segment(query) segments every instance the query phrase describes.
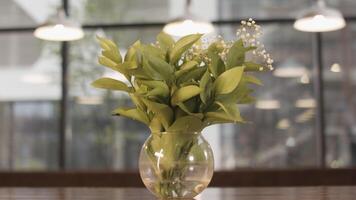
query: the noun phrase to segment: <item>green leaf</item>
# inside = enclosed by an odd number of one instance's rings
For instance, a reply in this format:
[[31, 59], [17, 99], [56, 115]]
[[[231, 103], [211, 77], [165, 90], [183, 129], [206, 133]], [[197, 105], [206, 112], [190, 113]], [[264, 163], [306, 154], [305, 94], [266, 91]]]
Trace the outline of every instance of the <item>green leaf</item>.
[[182, 64], [180, 68], [180, 70], [189, 70], [193, 68], [198, 65], [198, 62], [197, 62], [193, 60], [192, 61], [188, 61]]
[[160, 119], [156, 114], [151, 120], [149, 124], [149, 127], [152, 133], [156, 133], [161, 132], [163, 127], [162, 126], [162, 122], [161, 124]]
[[143, 57], [143, 62], [142, 60], [143, 66], [142, 68], [144, 73], [148, 75], [148, 79], [154, 80], [158, 80], [161, 81], [165, 80], [165, 78], [160, 72], [155, 70], [152, 66], [152, 65], [149, 64], [147, 57]]
[[147, 86], [143, 85], [141, 85], [141, 86], [136, 88], [136, 92], [137, 96], [145, 96], [147, 94], [148, 90], [149, 90]]
[[145, 95], [150, 96], [158, 96], [167, 97], [169, 94], [169, 89], [166, 83], [165, 83], [161, 81], [149, 81], [141, 80], [140, 83], [145, 85], [149, 87], [151, 90]]
[[179, 77], [192, 69], [198, 65], [199, 64], [195, 61], [190, 61], [186, 62], [181, 66], [179, 70], [175, 72], [175, 76], [178, 77]]
[[215, 80], [214, 85], [215, 94], [219, 95], [220, 94], [227, 94], [233, 91], [238, 85], [240, 81], [244, 71], [244, 67], [235, 67], [231, 69], [226, 71], [223, 73]]
[[175, 109], [175, 119], [185, 116], [189, 115], [188, 114], [182, 110], [182, 109], [178, 107], [178, 108]]
[[250, 62], [246, 62], [243, 64], [245, 67], [245, 71], [260, 71], [259, 69], [264, 66], [261, 65], [256, 63]]
[[242, 102], [241, 101], [251, 94], [253, 91], [252, 89], [248, 88], [246, 84], [241, 84], [246, 86], [241, 87], [239, 85], [238, 88], [228, 95], [222, 95], [217, 97], [216, 100], [219, 101], [223, 102], [227, 104], [234, 103], [242, 104]]
[[199, 86], [201, 90], [200, 97], [200, 98], [204, 104], [207, 104], [209, 97], [210, 99], [212, 88], [212, 82], [209, 71], [207, 70], [204, 74], [200, 82], [200, 86]]
[[118, 48], [114, 42], [108, 39], [97, 36], [98, 41], [99, 39], [100, 46], [104, 49], [102, 52], [103, 56], [104, 56], [117, 63], [121, 63], [122, 62], [122, 58], [118, 49]]
[[178, 118], [168, 129], [167, 131], [173, 131], [171, 132], [180, 131], [185, 132], [183, 131], [196, 132], [201, 131], [203, 127], [203, 125], [202, 121], [198, 118], [194, 116], [185, 116]]
[[126, 53], [124, 60], [127, 61], [135, 61], [136, 63], [136, 49], [140, 47], [141, 46], [141, 42], [140, 41], [136, 41], [134, 44], [129, 47]]
[[174, 41], [173, 38], [169, 35], [163, 32], [160, 32], [157, 36], [157, 41], [158, 41], [161, 48], [165, 51], [166, 51], [174, 45]]
[[245, 52], [246, 52], [245, 48], [243, 44], [243, 40], [241, 39], [237, 41], [236, 41], [230, 49], [227, 55], [226, 66], [226, 68], [227, 70], [232, 68], [236, 66], [242, 66], [245, 60]]
[[136, 108], [118, 108], [113, 111], [113, 115], [119, 115], [127, 117], [141, 122], [147, 125], [149, 124], [149, 120], [146, 114], [142, 111]]
[[122, 62], [122, 61], [121, 58], [122, 60], [120, 53], [119, 55], [118, 51], [113, 52], [113, 51], [104, 50], [101, 52], [104, 57], [108, 58], [114, 62], [118, 64]]
[[193, 34], [180, 38], [182, 39], [178, 40], [172, 49], [172, 50], [170, 53], [170, 63], [174, 64], [181, 58], [182, 54], [186, 51], [196, 42], [201, 38], [202, 34]]
[[216, 54], [216, 55], [220, 53], [224, 50], [224, 48], [221, 44], [220, 42], [213, 42], [208, 48], [208, 53], [211, 57], [212, 54]]
[[202, 113], [195, 113], [191, 112], [189, 108], [182, 102], [181, 102], [177, 104], [179, 108], [183, 110], [183, 111], [189, 115], [190, 115], [200, 118], [198, 119], [202, 119], [204, 117]]
[[112, 41], [103, 37], [101, 37], [97, 35], [96, 37], [98, 40], [101, 47], [105, 50], [110, 50], [116, 48], [116, 44]]
[[165, 52], [161, 49], [152, 45], [141, 45], [141, 47], [140, 47], [143, 53], [143, 54], [147, 56], [147, 55], [156, 57], [161, 59], [165, 61], [164, 58], [165, 60]]
[[133, 69], [137, 68], [137, 67], [134, 62], [133, 62], [127, 61], [129, 62], [126, 62], [116, 65], [115, 70], [124, 75], [128, 81], [131, 81], [131, 75], [129, 71]]
[[116, 71], [117, 71], [116, 65], [117, 67], [117, 65], [118, 64], [108, 58], [103, 56], [99, 56], [98, 60], [99, 64], [100, 64], [104, 66], [108, 67]]
[[201, 92], [201, 88], [197, 87], [199, 86], [192, 85], [188, 85], [190, 86], [187, 86], [180, 88], [176, 91], [174, 93], [171, 99], [171, 104], [173, 105], [177, 105], [177, 103], [185, 101], [197, 95]]
[[247, 95], [245, 96], [240, 99], [239, 99], [238, 103], [241, 104], [250, 104], [255, 102], [256, 100], [253, 96]]
[[97, 88], [107, 89], [114, 90], [118, 90], [127, 92], [131, 92], [131, 88], [130, 88], [124, 83], [118, 80], [117, 80], [110, 78], [100, 78], [92, 83], [92, 87], [93, 86]]
[[257, 49], [257, 47], [255, 46], [247, 46], [249, 47], [245, 47], [245, 52], [246, 52]]
[[128, 70], [128, 72], [127, 72], [130, 76], [134, 76], [137, 79], [151, 79], [151, 76], [142, 68], [138, 68], [136, 69]]
[[240, 113], [236, 104], [235, 103], [233, 104], [229, 104], [225, 105], [221, 102], [217, 101], [215, 103], [228, 115], [233, 119], [236, 121], [242, 122], [244, 120], [241, 117]]
[[166, 62], [162, 59], [161, 58], [149, 55], [145, 55], [145, 58], [147, 58], [147, 64], [150, 65], [145, 67], [153, 69], [160, 79], [165, 80], [170, 83], [173, 79], [174, 69], [174, 67]]
[[200, 80], [200, 79], [203, 75], [205, 72], [207, 68], [205, 67], [197, 67], [199, 68], [191, 69], [193, 70], [189, 71], [190, 72], [184, 75], [186, 76], [183, 76], [179, 77], [177, 81], [179, 85], [185, 83], [189, 83], [187, 82], [191, 83], [192, 80]]
[[[248, 87], [247, 81], [243, 78], [242, 78], [237, 88], [235, 88], [232, 92], [228, 94], [216, 95], [215, 98], [216, 101], [222, 102], [225, 104], [237, 104], [235, 103], [241, 104], [241, 99], [244, 99], [245, 97], [250, 95], [253, 91], [253, 90]], [[243, 77], [245, 77], [244, 75]]]
[[218, 111], [212, 112], [207, 112], [205, 115], [206, 119], [205, 117], [204, 124], [207, 126], [214, 124], [223, 123], [241, 123], [246, 122], [243, 120], [238, 118], [234, 118], [232, 117], [224, 111], [222, 110]]
[[214, 77], [218, 77], [219, 75], [225, 71], [225, 67], [224, 63], [219, 55], [215, 54], [211, 54], [210, 56], [211, 60], [211, 62], [208, 66], [208, 67], [210, 71], [213, 75]]
[[243, 79], [249, 83], [251, 83], [262, 86], [263, 85], [261, 81], [262, 80], [260, 80], [257, 78], [251, 75], [245, 75], [244, 74]]
[[147, 108], [145, 104], [143, 103], [141, 99], [142, 97], [137, 95], [134, 93], [130, 93], [129, 95], [132, 101], [136, 107], [143, 111], [145, 111]]
[[168, 105], [162, 104], [148, 100], [143, 98], [142, 100], [145, 104], [147, 106], [148, 110], [152, 111], [159, 119], [166, 130], [169, 127], [172, 122], [173, 118], [173, 112], [171, 108]]

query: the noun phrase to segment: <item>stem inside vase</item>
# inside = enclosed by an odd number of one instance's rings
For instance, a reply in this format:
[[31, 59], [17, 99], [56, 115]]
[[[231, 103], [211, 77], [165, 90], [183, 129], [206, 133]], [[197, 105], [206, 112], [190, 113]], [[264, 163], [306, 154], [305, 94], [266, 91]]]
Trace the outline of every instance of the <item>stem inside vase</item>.
[[[141, 176], [146, 186], [157, 196], [161, 198], [172, 198], [193, 197], [200, 193], [209, 184], [213, 171], [213, 158], [210, 146], [200, 134], [179, 134], [173, 133], [171, 134], [153, 134], [146, 142], [141, 152], [140, 165], [140, 170]], [[143, 167], [147, 172], [142, 172]], [[143, 162], [142, 158], [146, 158]]]

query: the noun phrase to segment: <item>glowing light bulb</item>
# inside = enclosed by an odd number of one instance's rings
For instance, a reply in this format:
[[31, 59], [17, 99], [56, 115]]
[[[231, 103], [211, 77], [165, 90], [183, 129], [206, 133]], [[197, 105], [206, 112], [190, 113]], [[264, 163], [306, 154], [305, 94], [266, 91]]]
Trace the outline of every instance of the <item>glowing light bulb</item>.
[[309, 32], [325, 32], [338, 30], [345, 27], [346, 23], [343, 17], [341, 12], [335, 9], [326, 6], [324, 1], [320, 0], [310, 8], [309, 8], [301, 12], [300, 16], [297, 19], [294, 24], [294, 28], [300, 31]]
[[308, 75], [309, 74], [306, 74], [302, 75], [300, 79], [300, 83], [305, 84], [309, 84], [310, 83], [310, 79]]
[[331, 66], [330, 70], [331, 72], [335, 72], [336, 73], [341, 72], [341, 68], [340, 64], [336, 63], [335, 63]]
[[163, 31], [168, 34], [173, 36], [182, 37], [190, 34], [194, 34], [198, 33], [203, 34], [207, 34], [213, 32], [214, 32], [214, 28], [212, 24], [208, 22], [202, 21], [198, 21], [190, 19], [185, 19], [183, 20], [177, 20], [167, 24], [164, 26]]
[[59, 10], [57, 14], [57, 18], [54, 19], [45, 23], [37, 28], [34, 32], [34, 36], [40, 39], [52, 41], [71, 41], [80, 39], [84, 37], [84, 33], [80, 25], [71, 20], [67, 17], [66, 16], [63, 10]]

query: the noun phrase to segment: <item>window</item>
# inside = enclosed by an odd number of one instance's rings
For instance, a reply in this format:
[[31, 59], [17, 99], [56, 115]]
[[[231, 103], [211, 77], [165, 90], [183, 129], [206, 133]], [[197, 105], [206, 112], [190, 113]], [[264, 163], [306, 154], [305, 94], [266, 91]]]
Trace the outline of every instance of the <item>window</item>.
[[[109, 91], [99, 90], [90, 86], [91, 82], [103, 75], [109, 77], [120, 79], [120, 75], [113, 71], [98, 65], [96, 57], [98, 53], [98, 44], [95, 38], [96, 34], [104, 34], [99, 30], [94, 31], [88, 31], [85, 38], [72, 44], [70, 53], [71, 57], [70, 70], [70, 75], [71, 79], [70, 86], [70, 130], [71, 134], [67, 151], [67, 157], [68, 167], [74, 169], [115, 169], [126, 170], [136, 168], [138, 159], [131, 159], [134, 157], [138, 157], [140, 149], [143, 143], [148, 136], [149, 130], [143, 125], [135, 121], [120, 117], [115, 117], [110, 115], [111, 111], [120, 105], [129, 105], [129, 98], [123, 93], [113, 93]], [[141, 29], [115, 30], [105, 31], [105, 35], [115, 40], [119, 45], [120, 50], [126, 51], [127, 47], [137, 40], [142, 38], [141, 42], [149, 42], [154, 40], [160, 29], [154, 28]]]
[[58, 102], [60, 98], [59, 76], [58, 78], [59, 67], [58, 44], [41, 42], [33, 37], [31, 33], [6, 33], [0, 35], [0, 72], [0, 142], [1, 146], [0, 157], [0, 169], [29, 169], [34, 170], [57, 169], [58, 141]]
[[[128, 98], [123, 94], [91, 88], [90, 83], [102, 75], [119, 78], [119, 75], [98, 65], [96, 59], [99, 49], [94, 35], [104, 35], [118, 42], [121, 53], [125, 52], [128, 46], [138, 39], [144, 42], [153, 42], [157, 33], [161, 31], [160, 25], [183, 14], [184, 1], [132, 0], [109, 1], [91, 0], [76, 1], [72, 0], [55, 1], [43, 0], [34, 2], [7, 0], [0, 3], [0, 86], [0, 170], [46, 170], [59, 169], [59, 152], [65, 151], [66, 169], [81, 170], [129, 170], [137, 168], [138, 155], [141, 147], [149, 133], [148, 129], [137, 122], [124, 118], [111, 116], [110, 112], [119, 105], [129, 105]], [[260, 75], [265, 86], [255, 88], [255, 95], [258, 100], [255, 105], [241, 107], [241, 111], [246, 119], [254, 122], [242, 125], [217, 125], [204, 130], [204, 135], [213, 147], [217, 170], [233, 170], [237, 168], [288, 168], [319, 167], [316, 143], [320, 140], [315, 124], [322, 119], [317, 114], [318, 103], [314, 83], [319, 75], [315, 73], [313, 46], [315, 39], [312, 34], [299, 32], [293, 29], [292, 24], [297, 11], [310, 5], [312, 1], [272, 0], [265, 1], [195, 0], [192, 6], [192, 12], [202, 17], [216, 22], [216, 32], [229, 40], [234, 38], [239, 19], [253, 17], [265, 20], [263, 25], [265, 46], [270, 50], [275, 62], [275, 69], [294, 67], [299, 69], [298, 76], [290, 77], [286, 71]], [[355, 128], [354, 124], [356, 103], [353, 97], [355, 73], [354, 64], [355, 43], [354, 38], [355, 28], [354, 17], [349, 19], [347, 28], [341, 31], [322, 34], [322, 48], [325, 120], [325, 134], [327, 142], [326, 163], [328, 167], [350, 167], [356, 164]], [[46, 42], [35, 39], [31, 30], [55, 13], [56, 7], [68, 1], [70, 15], [85, 25], [85, 38], [79, 41], [70, 42], [68, 50], [64, 54], [60, 54], [60, 43]], [[60, 135], [64, 134], [59, 127], [61, 92], [61, 61], [69, 55], [68, 72], [69, 84], [68, 91], [67, 122], [64, 145], [60, 145]], [[327, 1], [332, 6], [338, 7], [347, 15], [352, 15], [356, 4], [349, 0]], [[231, 23], [221, 23], [226, 19]], [[124, 23], [131, 27], [121, 27]]]
[[356, 112], [355, 108], [356, 104], [354, 93], [355, 89], [355, 77], [356, 70], [354, 65], [356, 61], [354, 57], [356, 42], [354, 38], [355, 34], [355, 24], [350, 23], [345, 29], [339, 32], [325, 34], [322, 41], [328, 41], [323, 47], [323, 55], [324, 69], [323, 73], [325, 82], [325, 107], [327, 147], [327, 152], [326, 159], [329, 166], [334, 168], [355, 166], [356, 162], [356, 147], [355, 141], [356, 131], [355, 122]]

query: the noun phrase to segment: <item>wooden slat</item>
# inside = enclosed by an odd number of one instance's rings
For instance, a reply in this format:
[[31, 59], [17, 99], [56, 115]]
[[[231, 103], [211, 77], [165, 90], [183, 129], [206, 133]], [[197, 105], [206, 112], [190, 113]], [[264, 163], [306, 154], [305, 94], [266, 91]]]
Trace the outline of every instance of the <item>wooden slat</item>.
[[[356, 169], [297, 169], [293, 170], [241, 170], [233, 171], [215, 172], [213, 179], [210, 186], [220, 187], [253, 186], [317, 186], [322, 185], [326, 186], [339, 185], [356, 185]], [[82, 172], [71, 171], [67, 172], [0, 172], [0, 187], [74, 187], [143, 187], [139, 174], [136, 172]]]
[[[254, 187], [236, 188], [208, 188], [201, 193], [200, 197], [195, 199], [208, 200], [355, 200], [356, 192], [356, 187], [344, 186], [342, 187], [268, 187], [258, 188]], [[0, 188], [0, 200], [155, 200], [157, 199], [144, 188]]]

